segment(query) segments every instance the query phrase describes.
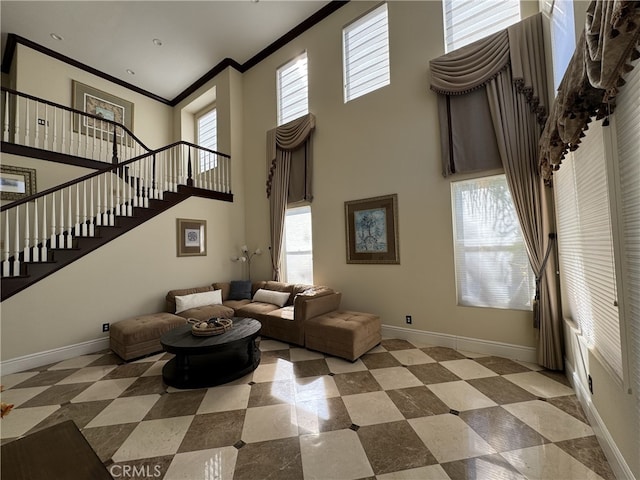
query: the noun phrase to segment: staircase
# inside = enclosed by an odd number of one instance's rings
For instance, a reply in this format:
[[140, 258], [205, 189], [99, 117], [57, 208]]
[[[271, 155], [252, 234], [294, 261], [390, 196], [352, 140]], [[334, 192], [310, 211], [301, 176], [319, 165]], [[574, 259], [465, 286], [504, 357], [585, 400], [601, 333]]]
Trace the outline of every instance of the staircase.
[[[98, 171], [50, 189], [19, 199], [0, 208], [2, 232], [1, 285], [1, 302], [6, 299], [188, 198], [196, 196], [232, 202], [230, 157], [187, 142], [178, 142], [151, 152], [131, 134], [117, 134], [126, 131], [122, 125], [106, 121], [101, 132], [94, 131], [91, 139], [82, 138], [88, 132], [73, 131], [73, 121], [67, 121], [65, 129], [54, 128], [56, 141], [48, 135], [35, 136], [32, 128], [24, 127], [34, 120], [20, 121], [20, 113], [28, 119], [29, 106], [19, 105], [22, 100], [47, 105], [45, 112], [51, 107], [55, 126], [58, 118], [64, 118], [57, 109], [80, 118], [87, 114], [3, 89], [4, 121], [2, 150], [18, 153], [23, 149], [31, 156], [45, 158], [52, 153], [75, 163], [91, 150], [90, 159], [103, 167]], [[107, 134], [111, 138], [108, 164], [103, 153]], [[42, 114], [42, 109], [38, 107], [30, 109], [38, 116]], [[15, 133], [29, 129], [29, 135]], [[122, 155], [133, 157], [122, 162]]]

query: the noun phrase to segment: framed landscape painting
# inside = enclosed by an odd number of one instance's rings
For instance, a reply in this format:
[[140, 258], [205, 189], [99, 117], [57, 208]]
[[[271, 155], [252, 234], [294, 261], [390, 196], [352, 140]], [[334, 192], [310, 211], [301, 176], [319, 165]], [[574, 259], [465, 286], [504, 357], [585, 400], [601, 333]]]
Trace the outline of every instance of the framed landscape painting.
[[18, 200], [25, 197], [30, 196], [36, 193], [36, 169], [4, 165], [0, 165], [0, 200]]
[[[79, 82], [72, 80], [73, 96], [73, 108], [80, 111], [94, 115], [101, 118], [122, 124], [131, 132], [133, 127], [133, 103]], [[74, 131], [79, 131], [84, 134], [107, 140], [113, 131], [112, 125], [94, 118], [74, 115]], [[120, 131], [116, 133], [120, 138], [124, 133]]]
[[397, 194], [345, 202], [347, 263], [374, 264], [399, 264], [398, 218], [397, 207]]
[[177, 219], [177, 257], [190, 256], [206, 256], [206, 220], [181, 219]]

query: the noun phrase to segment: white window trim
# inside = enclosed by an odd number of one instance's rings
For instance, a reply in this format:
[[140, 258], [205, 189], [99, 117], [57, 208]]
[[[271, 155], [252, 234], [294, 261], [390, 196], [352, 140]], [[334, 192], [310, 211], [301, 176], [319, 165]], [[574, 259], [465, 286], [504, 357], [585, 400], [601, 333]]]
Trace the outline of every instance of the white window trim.
[[[215, 110], [216, 112], [216, 148], [210, 150], [218, 151], [218, 127], [217, 106], [215, 102], [203, 108], [194, 114], [195, 132], [195, 143], [199, 145], [200, 136], [199, 125], [200, 118], [206, 115]], [[198, 167], [200, 172], [206, 171], [217, 166], [217, 158], [212, 161], [208, 166], [202, 164], [202, 160], [199, 156], [198, 161]], [[204, 146], [203, 146], [203, 148], [209, 148]]]

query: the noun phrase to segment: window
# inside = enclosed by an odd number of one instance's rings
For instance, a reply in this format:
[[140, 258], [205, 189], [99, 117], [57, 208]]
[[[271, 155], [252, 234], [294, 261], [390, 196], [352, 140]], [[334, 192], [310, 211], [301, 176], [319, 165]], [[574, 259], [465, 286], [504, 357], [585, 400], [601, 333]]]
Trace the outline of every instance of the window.
[[387, 5], [384, 4], [360, 18], [343, 29], [344, 92], [345, 103], [389, 84], [390, 80], [390, 70]]
[[553, 66], [554, 86], [556, 92], [575, 49], [575, 33], [573, 7], [573, 0], [554, 0], [552, 8], [550, 28], [551, 32]]
[[520, 20], [520, 6], [518, 0], [444, 0], [443, 4], [445, 43], [445, 51], [449, 52], [504, 29]]
[[303, 54], [295, 58], [277, 70], [277, 81], [278, 125], [282, 125], [308, 113], [308, 88], [307, 55], [305, 51]]
[[532, 301], [535, 294], [535, 280], [529, 262], [511, 195], [504, 174], [451, 183], [454, 221], [454, 239], [458, 305], [526, 310], [532, 309]]
[[[202, 147], [206, 148], [210, 150], [217, 151], [217, 110], [215, 108], [209, 110], [197, 117], [197, 144]], [[216, 157], [215, 155], [205, 151], [199, 151], [199, 158], [200, 172], [206, 171], [216, 166]]]
[[305, 206], [292, 208], [287, 209], [285, 220], [285, 279], [289, 283], [313, 284], [313, 267], [311, 221], [311, 209], [309, 205]]

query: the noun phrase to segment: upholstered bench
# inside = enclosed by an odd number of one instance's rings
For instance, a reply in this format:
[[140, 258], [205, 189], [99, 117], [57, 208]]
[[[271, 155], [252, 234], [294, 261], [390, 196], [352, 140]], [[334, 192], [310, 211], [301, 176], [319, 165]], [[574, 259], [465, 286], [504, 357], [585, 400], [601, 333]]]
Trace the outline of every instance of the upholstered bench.
[[305, 347], [353, 361], [381, 342], [381, 323], [379, 317], [374, 314], [350, 311], [333, 311], [310, 319], [305, 322]]
[[110, 332], [110, 349], [123, 359], [128, 360], [149, 354], [162, 351], [163, 349], [160, 343], [160, 337], [166, 332], [178, 326], [185, 324], [187, 320], [183, 317], [169, 313], [163, 312], [139, 316], [116, 322], [111, 325]]

